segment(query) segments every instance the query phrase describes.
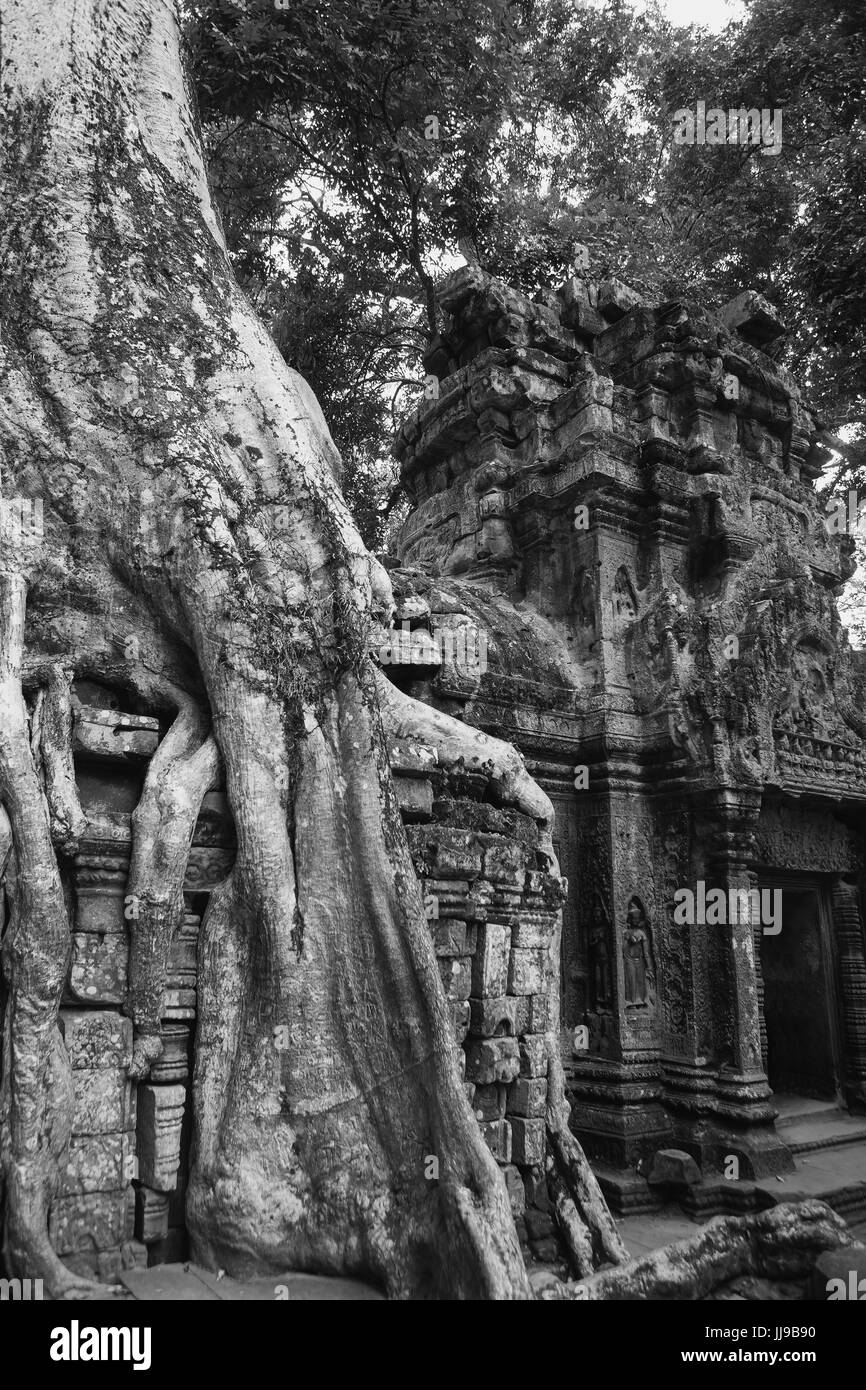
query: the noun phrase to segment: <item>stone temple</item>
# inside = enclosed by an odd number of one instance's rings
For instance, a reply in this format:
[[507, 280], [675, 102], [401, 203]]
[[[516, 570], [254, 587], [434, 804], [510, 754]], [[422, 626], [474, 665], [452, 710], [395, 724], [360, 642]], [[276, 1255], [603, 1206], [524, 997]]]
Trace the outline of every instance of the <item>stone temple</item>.
[[[516, 745], [556, 807], [555, 848], [567, 888], [552, 874], [534, 821], [493, 793], [483, 768], [440, 768], [435, 748], [393, 740], [390, 761], [476, 1118], [504, 1173], [526, 1254], [543, 1262], [558, 1256], [543, 1163], [548, 1069], [544, 1034], [559, 1028], [573, 1125], [615, 1213], [652, 1211], [675, 1177], [693, 1216], [771, 1206], [761, 1180], [791, 1173], [806, 1142], [788, 1119], [815, 1110], [831, 1145], [866, 1132], [866, 962], [860, 894], [866, 785], [864, 671], [847, 645], [834, 600], [851, 569], [851, 538], [837, 532], [814, 488], [827, 459], [793, 382], [763, 350], [781, 331], [770, 306], [746, 294], [714, 318], [681, 301], [649, 307], [619, 282], [574, 278], [539, 304], [468, 266], [440, 286], [446, 329], [429, 347], [427, 400], [403, 426], [396, 447], [411, 508], [387, 559], [399, 604], [393, 628], [374, 632], [373, 657], [402, 690]], [[193, 1146], [198, 927], [211, 891], [233, 864], [235, 836], [222, 786], [209, 790], [195, 831], [185, 883], [186, 918], [173, 946], [163, 1012], [164, 1052], [145, 1084], [128, 1080], [132, 1025], [124, 1013], [128, 969], [131, 820], [147, 763], [168, 728], [167, 714], [93, 681], [75, 686], [74, 765], [88, 829], [68, 876], [75, 952], [60, 1021], [73, 1069], [75, 1112], [66, 1176], [51, 1210], [51, 1243], [69, 1265], [111, 1280], [122, 1268], [186, 1259], [184, 1197]], [[866, 1182], [827, 1195], [841, 1216], [863, 1220]]]
[[[574, 277], [538, 304], [469, 266], [439, 288], [446, 327], [427, 352], [428, 398], [401, 430], [396, 450], [411, 509], [391, 550], [402, 640], [382, 649], [391, 678], [425, 700], [517, 745], [556, 807], [556, 850], [569, 887], [562, 930], [560, 1016], [574, 1127], [616, 1212], [649, 1210], [659, 1199], [648, 1178], [656, 1151], [675, 1148], [695, 1158], [705, 1181], [688, 1195], [696, 1214], [743, 1209], [742, 1183], [793, 1170], [797, 1114], [819, 1112], [829, 1140], [865, 1133], [849, 1117], [866, 1111], [866, 965], [861, 901], [866, 797], [864, 666], [849, 648], [834, 602], [852, 571], [852, 543], [814, 490], [829, 455], [792, 379], [764, 351], [783, 331], [770, 305], [744, 293], [713, 318], [686, 301], [649, 305], [620, 282]], [[864, 1194], [836, 1202], [851, 1219]], [[725, 911], [698, 910], [714, 893]]]

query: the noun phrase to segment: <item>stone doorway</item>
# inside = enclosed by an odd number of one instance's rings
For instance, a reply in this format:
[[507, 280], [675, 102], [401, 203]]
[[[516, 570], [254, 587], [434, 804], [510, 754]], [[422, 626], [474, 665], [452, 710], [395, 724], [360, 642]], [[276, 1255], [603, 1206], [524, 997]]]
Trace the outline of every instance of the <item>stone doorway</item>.
[[763, 981], [763, 1015], [767, 1077], [774, 1092], [783, 1095], [813, 1097], [834, 1101], [840, 1096], [840, 1047], [836, 973], [830, 926], [831, 920], [827, 893], [820, 879], [777, 879], [761, 876], [761, 887], [782, 892], [781, 929], [777, 934], [761, 934], [761, 958]]

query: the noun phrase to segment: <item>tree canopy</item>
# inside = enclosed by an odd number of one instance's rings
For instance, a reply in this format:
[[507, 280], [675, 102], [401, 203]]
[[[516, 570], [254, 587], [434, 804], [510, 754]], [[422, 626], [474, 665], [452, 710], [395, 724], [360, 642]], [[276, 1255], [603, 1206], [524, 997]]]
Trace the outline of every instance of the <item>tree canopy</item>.
[[[594, 273], [614, 273], [652, 296], [692, 296], [711, 306], [753, 287], [775, 302], [790, 332], [774, 353], [795, 372], [830, 430], [866, 435], [866, 193], [864, 189], [866, 21], [856, 0], [747, 0], [744, 19], [718, 32], [672, 26], [656, 1], [642, 9], [621, 0], [579, 6], [571, 0], [469, 0], [468, 5], [410, 0], [191, 0], [188, 28], [215, 193], [238, 277], [273, 332], [287, 360], [305, 374], [321, 401], [344, 461], [344, 489], [368, 544], [379, 544], [395, 474], [388, 460], [393, 425], [421, 390], [423, 339], [436, 328], [434, 280], [461, 255], [522, 289], [541, 294], [569, 273], [576, 243], [587, 245]], [[768, 157], [758, 145], [675, 145], [673, 113], [699, 100], [711, 107], [782, 110], [782, 152]], [[861, 481], [857, 462], [845, 464], [845, 481]]]

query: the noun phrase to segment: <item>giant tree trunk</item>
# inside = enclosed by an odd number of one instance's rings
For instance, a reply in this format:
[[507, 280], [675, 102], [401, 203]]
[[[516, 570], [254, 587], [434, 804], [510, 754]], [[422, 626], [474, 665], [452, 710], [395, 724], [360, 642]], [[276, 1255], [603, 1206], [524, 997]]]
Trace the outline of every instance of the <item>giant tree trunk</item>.
[[[221, 759], [238, 839], [237, 863], [203, 923], [194, 1104], [197, 1140], [187, 1211], [196, 1256], [229, 1269], [317, 1269], [372, 1277], [395, 1296], [529, 1297], [528, 1285], [501, 1175], [484, 1144], [459, 1080], [442, 987], [388, 771], [375, 680], [366, 655], [367, 622], [391, 604], [387, 578], [361, 544], [334, 477], [335, 450], [312, 392], [283, 362], [234, 282], [208, 192], [183, 70], [174, 0], [3, 0], [0, 415], [3, 495], [44, 499], [43, 537], [5, 526], [0, 553], [0, 870], [6, 889], [0, 1122], [7, 1264], [64, 1295], [79, 1284], [49, 1247], [46, 1218], [70, 1124], [69, 1064], [56, 1021], [71, 945], [57, 856], [74, 854], [81, 825], [69, 750], [71, 679], [103, 679], [176, 713], [151, 767], [136, 817], [129, 891], [139, 903], [131, 950], [132, 1075], [143, 1078], [160, 1051], [159, 1016], [169, 942], [181, 912], [186, 852], [200, 801]], [[519, 803], [543, 821], [549, 809], [511, 750], [490, 740], [486, 749]], [[429, 1181], [428, 1155], [439, 1158], [439, 1183]]]

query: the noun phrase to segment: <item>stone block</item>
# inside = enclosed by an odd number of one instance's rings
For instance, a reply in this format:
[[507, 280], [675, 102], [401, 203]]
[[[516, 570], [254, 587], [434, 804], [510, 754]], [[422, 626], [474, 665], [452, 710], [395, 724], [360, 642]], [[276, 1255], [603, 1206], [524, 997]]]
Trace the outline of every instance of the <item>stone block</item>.
[[599, 314], [595, 305], [596, 295], [594, 291], [590, 295], [589, 286], [582, 280], [574, 276], [568, 278], [559, 289], [558, 296], [563, 302], [564, 306], [561, 316], [562, 324], [583, 336], [592, 337], [601, 334], [607, 327], [607, 321]]
[[75, 712], [73, 726], [73, 750], [90, 758], [102, 758], [114, 761], [149, 759], [156, 750], [159, 740], [159, 723], [155, 718], [124, 713], [120, 711], [80, 705]]
[[125, 1236], [126, 1206], [126, 1190], [91, 1194], [57, 1197], [51, 1205], [49, 1217], [49, 1234], [52, 1246], [59, 1256], [78, 1251], [118, 1249]]
[[546, 1113], [547, 1099], [547, 1082], [545, 1078], [531, 1078], [519, 1077], [508, 1090], [506, 1110], [509, 1115], [543, 1119]]
[[476, 1117], [479, 1121], [488, 1122], [504, 1118], [505, 1108], [505, 1102], [504, 1087], [495, 1083], [476, 1085], [473, 1106]]
[[526, 871], [526, 851], [522, 846], [511, 841], [504, 840], [500, 843], [488, 844], [484, 850], [483, 873], [485, 878], [498, 885], [504, 884], [519, 890], [523, 889]]
[[455, 1033], [458, 1042], [462, 1044], [468, 1032], [470, 1024], [470, 1002], [467, 1000], [453, 1001], [452, 1008]]
[[417, 822], [429, 821], [432, 817], [433, 807], [433, 789], [429, 779], [416, 777], [396, 776], [393, 780], [400, 810], [404, 819]]
[[517, 1031], [520, 1035], [545, 1033], [550, 1025], [550, 1001], [547, 993], [527, 995], [513, 995], [517, 1008]]
[[79, 1136], [117, 1133], [134, 1127], [134, 1100], [132, 1084], [128, 1082], [125, 1070], [105, 1068], [93, 1071], [79, 1069], [72, 1072], [74, 1093], [73, 1135]]
[[524, 1034], [519, 1038], [520, 1070], [521, 1076], [533, 1078], [540, 1077], [546, 1077], [548, 1072], [548, 1059], [546, 1039], [545, 1033], [538, 1034]]
[[437, 837], [432, 846], [432, 870], [435, 875], [445, 878], [472, 880], [478, 877], [482, 868], [481, 852], [474, 835], [470, 832], [454, 830], [449, 832], [437, 831]]
[[526, 1119], [515, 1116], [510, 1121], [512, 1132], [512, 1153], [513, 1161], [522, 1166], [541, 1164], [544, 1158], [545, 1142], [545, 1121], [541, 1119]]
[[437, 922], [433, 927], [433, 937], [435, 953], [439, 957], [452, 957], [463, 956], [467, 954], [466, 945], [467, 930], [465, 921], [452, 919], [445, 921]]
[[131, 1155], [130, 1135], [121, 1132], [73, 1137], [70, 1143], [61, 1180], [60, 1195], [71, 1196], [113, 1191], [123, 1188], [131, 1175], [128, 1160]]
[[426, 773], [438, 765], [438, 754], [436, 749], [411, 740], [402, 740], [389, 737], [387, 741], [387, 754], [392, 773], [409, 775]]
[[138, 1087], [137, 1151], [140, 1181], [148, 1187], [160, 1192], [169, 1192], [175, 1189], [180, 1161], [181, 1130], [186, 1099], [186, 1089], [181, 1085], [158, 1086], [147, 1084]]
[[498, 1082], [507, 1085], [517, 1077], [519, 1070], [519, 1056], [517, 1043], [515, 1039], [504, 1037], [471, 1042], [467, 1049], [467, 1076], [477, 1084], [482, 1085]]
[[138, 1187], [136, 1191], [135, 1224], [135, 1234], [137, 1239], [146, 1245], [150, 1245], [167, 1237], [168, 1229], [169, 1198], [167, 1194], [155, 1191], [147, 1187]]
[[438, 961], [440, 973], [447, 996], [454, 1001], [464, 1002], [468, 1001], [471, 988], [471, 957], [461, 958], [443, 958]]
[[516, 1219], [522, 1219], [525, 1211], [525, 1188], [519, 1170], [512, 1163], [503, 1167], [503, 1174], [508, 1192], [512, 1214]]
[[126, 933], [113, 932], [102, 935], [92, 932], [76, 932], [72, 936], [72, 960], [66, 993], [73, 1001], [94, 1004], [121, 1004], [125, 1000], [129, 943]]
[[470, 998], [470, 1033], [474, 1036], [486, 1037], [515, 1034], [518, 1030], [518, 1006], [520, 1002], [515, 996], [504, 996], [497, 998], [486, 999]]
[[93, 1011], [63, 1008], [60, 1012], [60, 1022], [71, 1067], [75, 1069], [107, 1069], [126, 1068], [132, 1059], [132, 1021], [117, 1012], [106, 1010]]
[[86, 869], [76, 865], [76, 876], [74, 928], [77, 932], [110, 933], [124, 935], [126, 931], [125, 903], [128, 875], [124, 864], [115, 871]]
[[674, 1149], [661, 1149], [654, 1153], [647, 1175], [647, 1180], [650, 1185], [684, 1187], [699, 1186], [702, 1180], [700, 1168], [693, 1157], [685, 1151]]
[[495, 1158], [502, 1163], [508, 1163], [511, 1159], [511, 1134], [509, 1122], [503, 1120], [479, 1124], [480, 1130], [488, 1147]]
[[632, 309], [642, 306], [645, 302], [639, 293], [619, 280], [613, 278], [601, 282], [598, 288], [597, 308], [604, 318], [610, 322], [616, 322]]
[[547, 952], [543, 950], [518, 948], [511, 951], [508, 972], [508, 993], [516, 995], [538, 995], [544, 990], [546, 981]]
[[508, 972], [510, 948], [510, 929], [502, 924], [488, 922], [478, 927], [477, 949], [472, 959], [472, 996], [478, 998], [499, 998], [507, 993]]
[[754, 346], [762, 347], [783, 334], [786, 330], [776, 310], [763, 296], [753, 291], [744, 291], [719, 309], [717, 316], [729, 330], [738, 334]]
[[557, 925], [557, 912], [539, 912], [528, 914], [522, 914], [520, 920], [512, 929], [512, 948], [548, 950]]

